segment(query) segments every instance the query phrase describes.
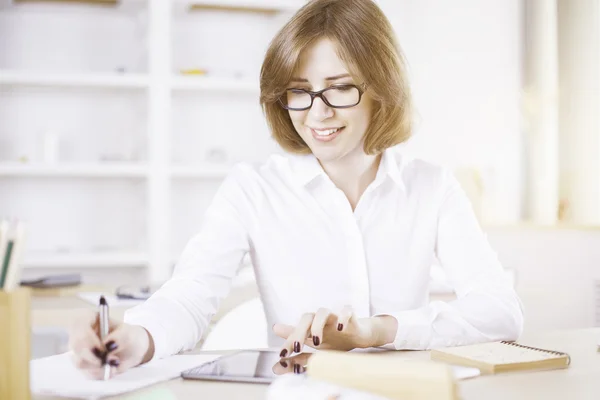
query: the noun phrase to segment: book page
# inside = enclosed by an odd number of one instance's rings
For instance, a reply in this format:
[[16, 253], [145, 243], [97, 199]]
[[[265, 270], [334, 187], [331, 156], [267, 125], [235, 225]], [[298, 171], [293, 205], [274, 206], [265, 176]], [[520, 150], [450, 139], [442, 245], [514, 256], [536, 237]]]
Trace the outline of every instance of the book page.
[[453, 348], [439, 349], [441, 353], [451, 354], [493, 365], [519, 363], [540, 361], [550, 359], [560, 358], [563, 356], [556, 354], [548, 353], [536, 350], [524, 348], [498, 342], [488, 343], [457, 347]]

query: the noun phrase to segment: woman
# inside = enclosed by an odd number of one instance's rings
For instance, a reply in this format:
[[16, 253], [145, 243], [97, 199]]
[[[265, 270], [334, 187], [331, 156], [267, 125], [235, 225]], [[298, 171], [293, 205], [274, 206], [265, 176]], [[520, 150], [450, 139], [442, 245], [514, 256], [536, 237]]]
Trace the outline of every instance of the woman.
[[[300, 10], [275, 37], [267, 52], [261, 72], [261, 103], [274, 137], [289, 155], [272, 157], [259, 168], [239, 164], [224, 181], [211, 204], [200, 232], [188, 243], [172, 278], [146, 302], [128, 312], [123, 323], [112, 323], [110, 336], [102, 343], [95, 333], [95, 317], [79, 321], [70, 338], [77, 365], [93, 376], [101, 376], [101, 359], [106, 359], [117, 373], [145, 362], [195, 347], [224, 296], [245, 254], [251, 256], [271, 333], [268, 338], [270, 346], [280, 346], [282, 358], [302, 351], [303, 347], [344, 350], [381, 346], [397, 349], [422, 349], [498, 340], [515, 340], [522, 330], [523, 318], [519, 299], [504, 277], [501, 266], [478, 225], [468, 200], [453, 175], [441, 167], [410, 158], [390, 148], [410, 138], [411, 101], [403, 59], [389, 22], [372, 0], [313, 0]], [[457, 293], [456, 301], [428, 303], [428, 278], [435, 255], [439, 259]]]

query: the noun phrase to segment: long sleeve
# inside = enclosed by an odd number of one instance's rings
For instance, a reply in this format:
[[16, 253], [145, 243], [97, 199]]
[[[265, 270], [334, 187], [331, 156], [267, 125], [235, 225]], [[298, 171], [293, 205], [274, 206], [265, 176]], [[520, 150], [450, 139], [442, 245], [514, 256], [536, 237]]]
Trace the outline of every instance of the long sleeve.
[[249, 249], [249, 242], [247, 231], [243, 225], [237, 204], [243, 199], [243, 192], [236, 180], [234, 170], [221, 185], [206, 213], [201, 229], [187, 244], [176, 266], [172, 277], [149, 299], [143, 304], [127, 311], [125, 315], [125, 322], [142, 326], [148, 330], [154, 340], [155, 348], [154, 359], [160, 358], [193, 348], [201, 338], [213, 315], [217, 312], [220, 302], [229, 292], [232, 280], [240, 266], [244, 256]]
[[436, 254], [457, 296], [456, 300], [449, 302], [434, 301], [427, 306], [418, 309], [392, 313], [398, 322], [398, 330], [393, 345], [397, 349], [424, 349], [500, 340], [516, 340], [523, 331], [523, 314], [521, 302], [505, 275], [502, 267], [481, 229], [466, 195], [458, 182], [451, 173], [446, 171], [444, 175], [443, 195], [439, 212], [436, 245]]

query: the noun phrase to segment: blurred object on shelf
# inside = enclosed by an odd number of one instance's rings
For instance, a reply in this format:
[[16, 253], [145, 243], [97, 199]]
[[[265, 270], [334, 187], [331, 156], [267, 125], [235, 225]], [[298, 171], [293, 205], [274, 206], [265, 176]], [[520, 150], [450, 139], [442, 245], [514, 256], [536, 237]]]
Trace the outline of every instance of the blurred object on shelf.
[[559, 201], [558, 214], [558, 221], [566, 221], [570, 220], [571, 216], [570, 203], [568, 199], [564, 198]]
[[42, 133], [41, 144], [41, 162], [49, 164], [54, 164], [58, 162], [60, 158], [60, 136], [56, 133], [50, 130]]
[[27, 163], [29, 162], [29, 158], [26, 156], [20, 156], [18, 159], [19, 162], [22, 163]]
[[102, 162], [124, 162], [131, 161], [129, 158], [124, 155], [115, 153], [113, 154], [102, 154], [99, 161]]
[[198, 76], [202, 76], [207, 74], [208, 72], [207, 70], [199, 68], [194, 68], [192, 69], [184, 69], [180, 70], [180, 74], [185, 75]]
[[226, 163], [228, 158], [226, 150], [222, 148], [212, 148], [207, 151], [206, 158], [206, 160], [211, 163], [220, 164]]
[[62, 274], [58, 275], [51, 275], [39, 278], [26, 280], [22, 280], [20, 283], [21, 286], [26, 286], [34, 288], [55, 288], [77, 286], [81, 284], [82, 280], [80, 274]]
[[217, 2], [214, 4], [207, 4], [197, 3], [189, 5], [189, 11], [217, 11], [234, 12], [255, 13], [260, 14], [275, 15], [282, 11], [274, 7], [270, 7], [266, 4], [263, 6], [247, 6], [241, 5], [237, 6], [233, 5], [228, 5], [216, 4]]

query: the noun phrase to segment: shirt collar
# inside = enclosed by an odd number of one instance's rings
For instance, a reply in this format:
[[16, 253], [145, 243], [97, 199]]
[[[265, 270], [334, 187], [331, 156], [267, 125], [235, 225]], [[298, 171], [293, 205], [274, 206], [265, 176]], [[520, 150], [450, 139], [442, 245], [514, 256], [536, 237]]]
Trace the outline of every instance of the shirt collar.
[[405, 186], [402, 177], [402, 171], [404, 155], [396, 148], [388, 148], [383, 152], [378, 171], [375, 180], [383, 179], [388, 175], [391, 179], [400, 189], [405, 190]]
[[[297, 178], [299, 183], [305, 186], [318, 177], [326, 175], [321, 165], [313, 154], [300, 155], [298, 154], [290, 154], [288, 157], [293, 174]], [[401, 176], [403, 155], [399, 151], [394, 148], [390, 148], [383, 152], [377, 174], [374, 182], [376, 186], [382, 183], [386, 176], [389, 176], [391, 179], [400, 189], [405, 190], [405, 186]]]

